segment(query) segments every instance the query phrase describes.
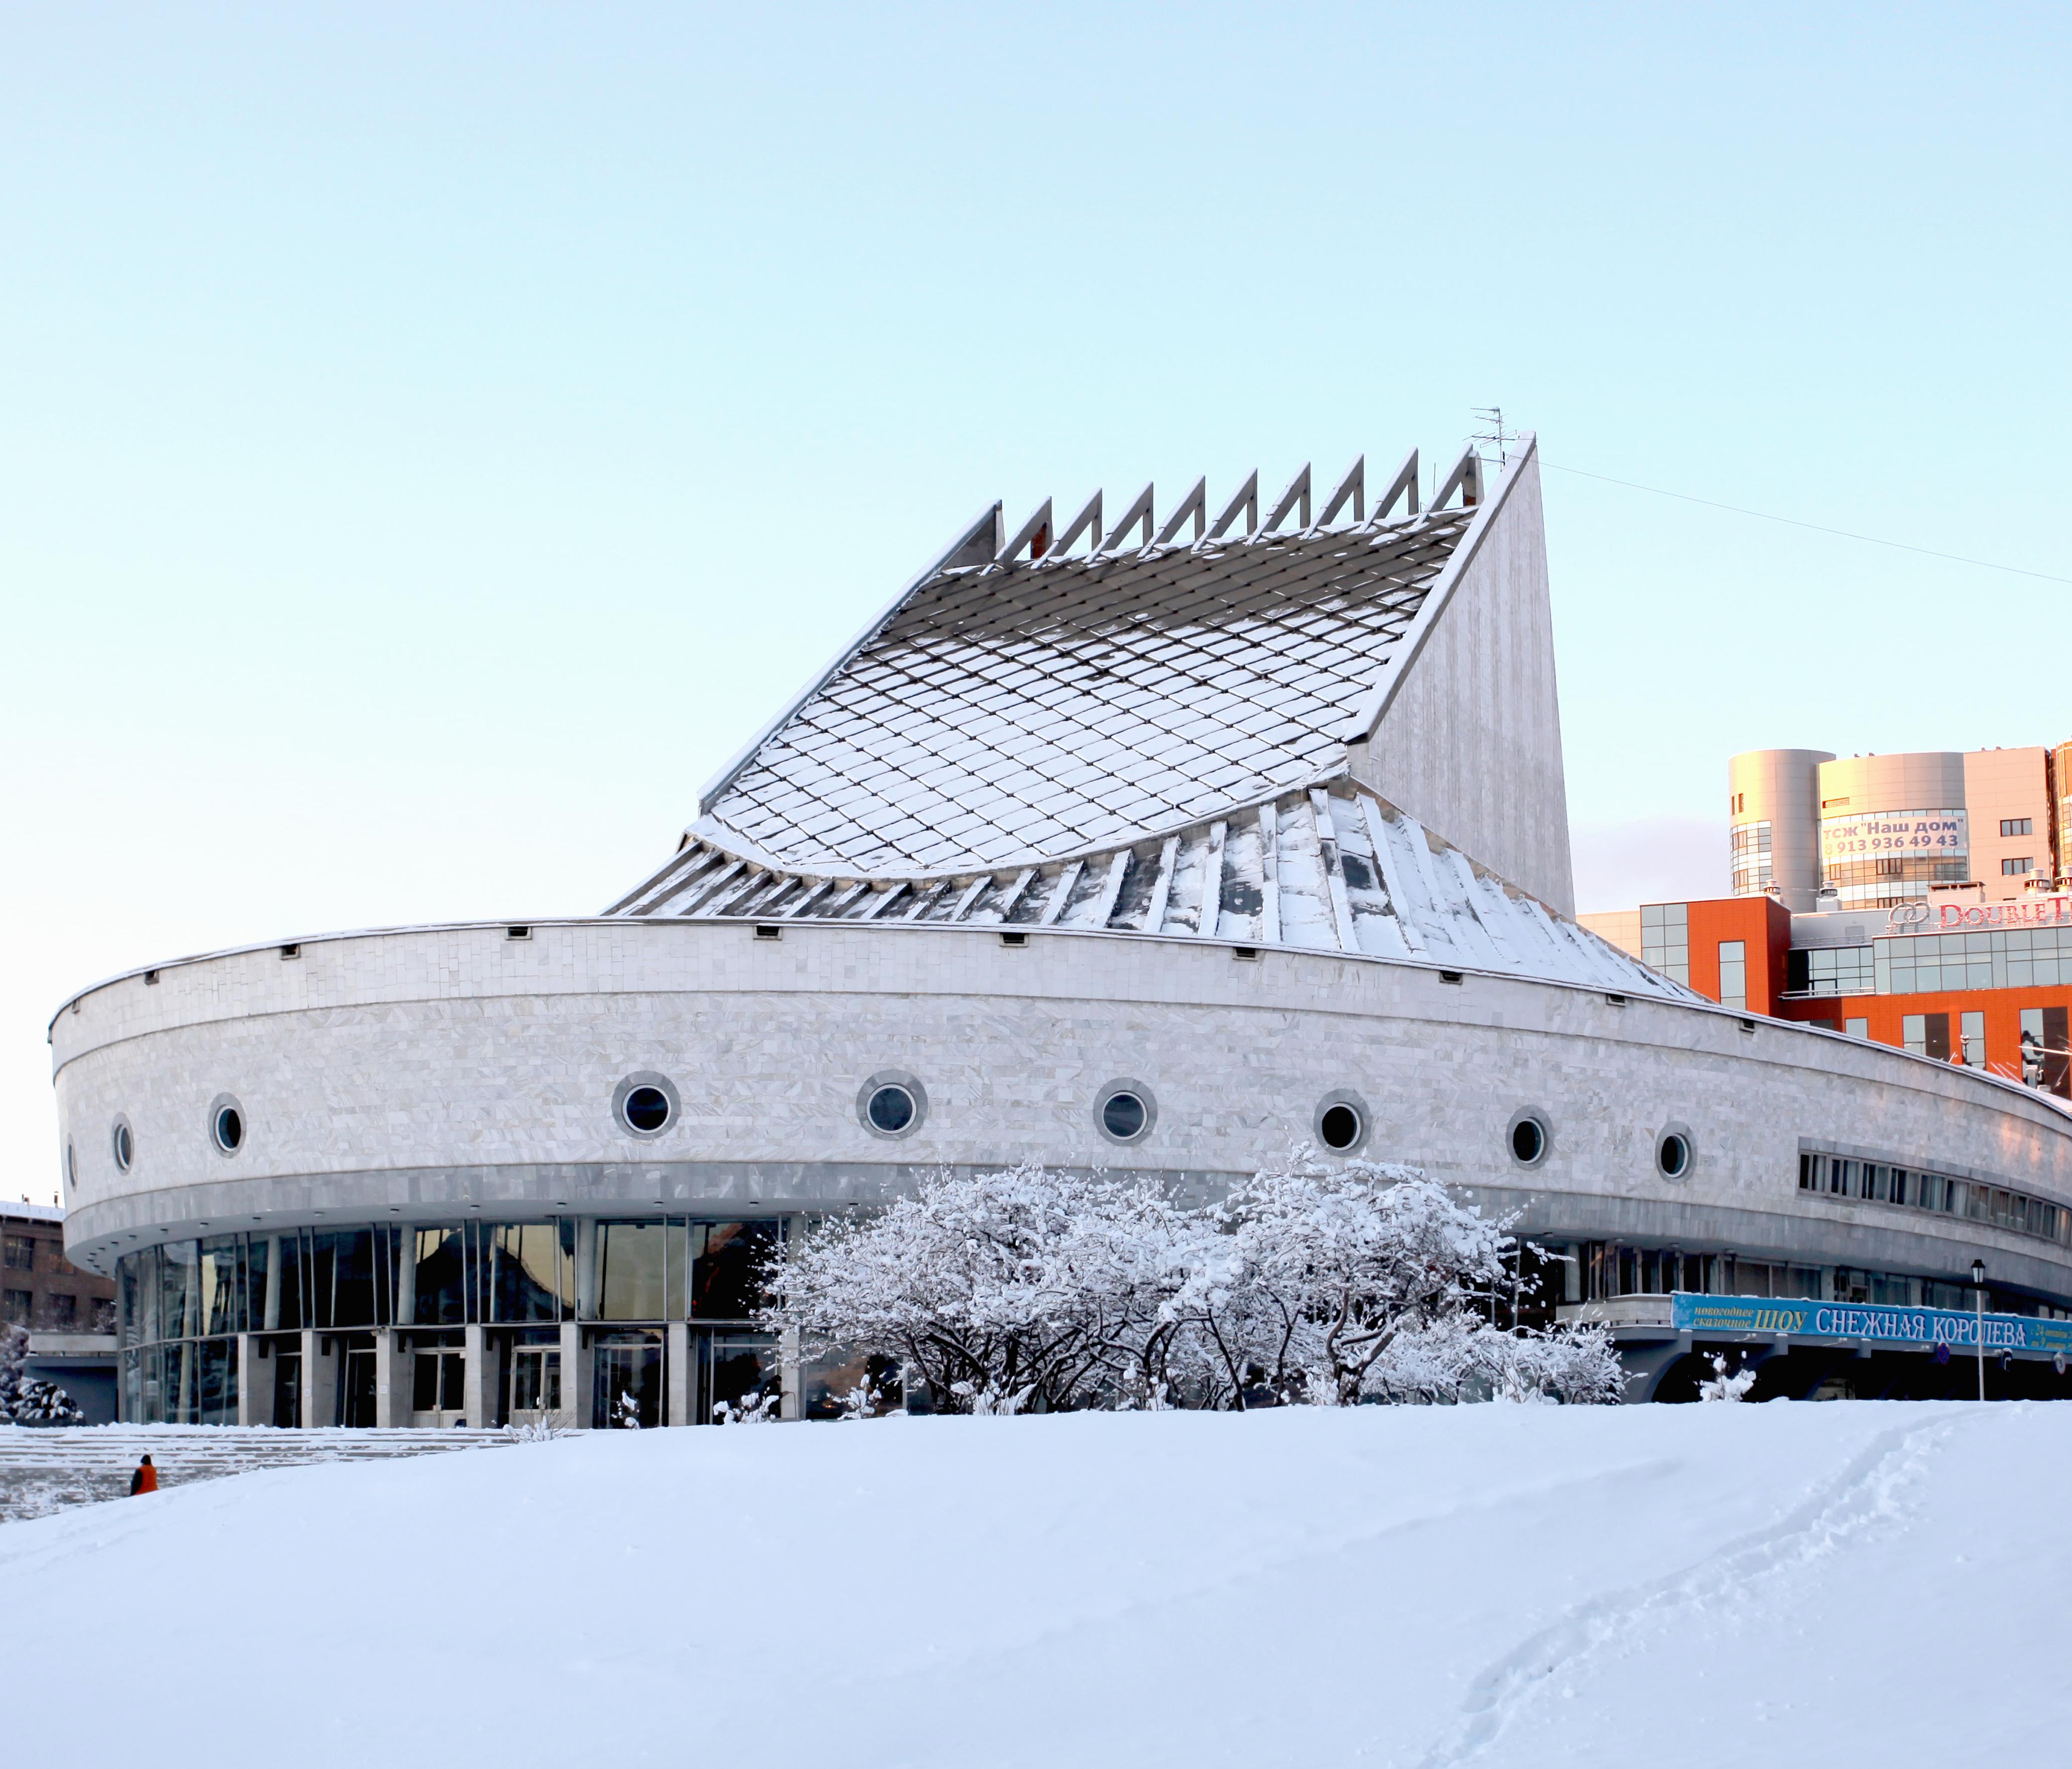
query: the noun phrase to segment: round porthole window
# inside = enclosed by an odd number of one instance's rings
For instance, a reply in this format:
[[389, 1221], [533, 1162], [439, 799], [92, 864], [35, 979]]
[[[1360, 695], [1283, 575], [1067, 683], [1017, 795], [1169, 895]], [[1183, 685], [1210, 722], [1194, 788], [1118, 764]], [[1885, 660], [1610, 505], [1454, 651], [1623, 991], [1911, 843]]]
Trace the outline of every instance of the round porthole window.
[[638, 1138], [650, 1138], [660, 1135], [673, 1122], [680, 1108], [680, 1096], [673, 1084], [666, 1076], [653, 1072], [638, 1072], [623, 1077], [614, 1092], [613, 1110], [622, 1128]]
[[1657, 1167], [1662, 1176], [1674, 1182], [1688, 1177], [1694, 1156], [1688, 1131], [1679, 1125], [1665, 1128], [1658, 1138], [1655, 1152]]
[[665, 1127], [671, 1114], [668, 1098], [658, 1089], [650, 1085], [635, 1088], [628, 1095], [625, 1109], [629, 1127], [650, 1134]]
[[902, 1138], [915, 1133], [925, 1121], [928, 1105], [927, 1092], [917, 1078], [901, 1072], [884, 1072], [870, 1077], [859, 1090], [857, 1102], [858, 1117], [863, 1127], [873, 1135], [887, 1139]]
[[1318, 1144], [1334, 1154], [1350, 1155], [1364, 1146], [1370, 1133], [1372, 1117], [1364, 1098], [1350, 1090], [1339, 1089], [1326, 1094], [1318, 1102], [1313, 1114], [1312, 1135]]
[[887, 1135], [898, 1135], [910, 1129], [916, 1115], [915, 1102], [910, 1091], [898, 1084], [887, 1084], [874, 1089], [866, 1103], [866, 1112], [871, 1127]]
[[1124, 1077], [1109, 1083], [1097, 1096], [1094, 1117], [1096, 1129], [1104, 1139], [1120, 1146], [1134, 1145], [1146, 1138], [1156, 1122], [1156, 1102], [1149, 1089], [1139, 1081]]
[[1547, 1121], [1536, 1112], [1524, 1112], [1514, 1117], [1507, 1131], [1508, 1146], [1511, 1158], [1521, 1166], [1530, 1167], [1538, 1165], [1546, 1154], [1551, 1142]]
[[1148, 1124], [1148, 1111], [1141, 1096], [1125, 1090], [1111, 1095], [1104, 1104], [1102, 1110], [1103, 1127], [1111, 1137], [1120, 1142], [1133, 1141], [1144, 1133]]
[[125, 1175], [130, 1171], [134, 1158], [134, 1139], [131, 1128], [125, 1117], [118, 1115], [113, 1123], [111, 1138], [113, 1158], [118, 1171]]
[[240, 1103], [233, 1096], [220, 1094], [211, 1105], [209, 1120], [209, 1133], [219, 1152], [228, 1157], [239, 1152], [246, 1137], [246, 1123]]

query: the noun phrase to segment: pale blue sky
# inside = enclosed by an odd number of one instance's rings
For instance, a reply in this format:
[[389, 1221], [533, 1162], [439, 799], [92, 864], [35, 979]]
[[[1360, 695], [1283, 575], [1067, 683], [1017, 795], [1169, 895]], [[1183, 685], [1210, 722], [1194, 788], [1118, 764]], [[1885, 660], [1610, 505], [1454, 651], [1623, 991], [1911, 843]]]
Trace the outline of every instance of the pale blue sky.
[[[10, 961], [0, 991], [0, 1190], [47, 1198], [56, 1165], [43, 1024], [67, 992], [110, 970], [212, 945], [372, 923], [594, 911], [667, 854], [705, 775], [972, 510], [1210, 482], [1457, 448], [1479, 404], [1538, 430], [1548, 461], [2066, 576], [2068, 14], [2048, 8], [1050, 7], [39, 7], [0, 6], [0, 556]], [[2072, 737], [2068, 590], [1659, 500], [1552, 471], [1547, 488], [1570, 792], [1589, 900], [1720, 889], [1725, 758], [1759, 744], [1887, 751]], [[1650, 871], [1627, 825], [1655, 818], [1671, 862]]]

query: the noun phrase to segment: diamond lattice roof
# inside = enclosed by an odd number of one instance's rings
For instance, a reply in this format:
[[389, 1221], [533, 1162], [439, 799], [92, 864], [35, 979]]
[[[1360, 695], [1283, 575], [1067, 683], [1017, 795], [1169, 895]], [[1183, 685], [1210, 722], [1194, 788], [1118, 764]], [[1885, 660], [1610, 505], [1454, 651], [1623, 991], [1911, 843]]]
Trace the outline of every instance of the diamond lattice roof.
[[762, 746], [705, 812], [694, 832], [743, 842], [779, 866], [877, 872], [989, 866], [1065, 854], [1199, 819], [1318, 779], [1342, 759], [1343, 727], [1472, 520], [1474, 511], [1454, 508], [1394, 523], [941, 571], [923, 583]]

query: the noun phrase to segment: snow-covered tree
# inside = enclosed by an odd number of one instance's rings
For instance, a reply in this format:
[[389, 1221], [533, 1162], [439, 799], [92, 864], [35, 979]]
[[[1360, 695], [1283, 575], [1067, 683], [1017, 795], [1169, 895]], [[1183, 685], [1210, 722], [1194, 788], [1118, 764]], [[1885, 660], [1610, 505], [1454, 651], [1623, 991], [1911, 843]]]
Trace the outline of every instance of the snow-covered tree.
[[1143, 1403], [1164, 1393], [1168, 1361], [1182, 1323], [1163, 1310], [1186, 1275], [1182, 1247], [1195, 1229], [1153, 1183], [1058, 1172], [1030, 1163], [989, 1174], [938, 1173], [877, 1214], [832, 1220], [774, 1262], [766, 1277], [765, 1327], [798, 1331], [809, 1352], [841, 1344], [892, 1355], [921, 1376], [938, 1411], [996, 1413], [1081, 1407], [1127, 1392]]
[[30, 1337], [25, 1327], [11, 1324], [0, 1330], [0, 1422], [29, 1426], [51, 1426], [84, 1423], [84, 1415], [61, 1386], [27, 1376], [25, 1368]]
[[1622, 1398], [1625, 1375], [1606, 1330], [1595, 1327], [1536, 1331], [1500, 1329], [1464, 1307], [1442, 1314], [1400, 1335], [1369, 1372], [1362, 1391], [1366, 1397], [1399, 1403], [1451, 1404], [1482, 1399], [1559, 1401], [1566, 1404], [1610, 1404]]
[[1541, 1398], [1572, 1405], [1618, 1404], [1625, 1396], [1626, 1375], [1607, 1329], [1596, 1324], [1499, 1335], [1507, 1343], [1495, 1382], [1498, 1393], [1507, 1398]]
[[1744, 1366], [1730, 1372], [1727, 1359], [1723, 1354], [1714, 1353], [1708, 1360], [1715, 1374], [1710, 1380], [1701, 1380], [1698, 1389], [1700, 1402], [1741, 1402], [1758, 1379], [1758, 1371], [1751, 1366]]
[[836, 1218], [778, 1253], [765, 1275], [764, 1327], [796, 1335], [808, 1356], [841, 1347], [894, 1358], [927, 1386], [936, 1410], [986, 1415], [1100, 1405], [1135, 1409], [1514, 1397], [1578, 1401], [1616, 1399], [1622, 1385], [1616, 1357], [1602, 1331], [1503, 1332], [1472, 1312], [1507, 1275], [1508, 1224], [1486, 1219], [1413, 1169], [1326, 1158], [1301, 1148], [1284, 1163], [1239, 1185], [1220, 1207], [1181, 1210], [1152, 1182], [1056, 1172], [1031, 1164], [990, 1173], [937, 1174], [878, 1212]]
[[1194, 1257], [1175, 1312], [1213, 1344], [1236, 1405], [1256, 1386], [1277, 1400], [1355, 1405], [1370, 1370], [1403, 1331], [1426, 1327], [1463, 1309], [1473, 1292], [1503, 1277], [1507, 1224], [1489, 1221], [1415, 1169], [1359, 1161], [1331, 1162], [1305, 1147], [1285, 1163], [1237, 1186], [1215, 1216], [1223, 1236], [1190, 1248]]
[[565, 1428], [556, 1428], [549, 1417], [542, 1417], [539, 1421], [523, 1424], [507, 1423], [503, 1428], [503, 1435], [511, 1441], [519, 1442], [549, 1442], [571, 1434]]
[[841, 1410], [839, 1417], [846, 1421], [862, 1421], [874, 1418], [884, 1406], [886, 1397], [866, 1372], [854, 1387], [834, 1397], [835, 1402]]
[[86, 1416], [62, 1386], [39, 1379], [27, 1379], [19, 1385], [14, 1405], [14, 1423], [27, 1426], [58, 1426], [84, 1424]]
[[12, 1422], [14, 1403], [23, 1376], [23, 1365], [29, 1343], [27, 1330], [11, 1323], [0, 1328], [0, 1422]]

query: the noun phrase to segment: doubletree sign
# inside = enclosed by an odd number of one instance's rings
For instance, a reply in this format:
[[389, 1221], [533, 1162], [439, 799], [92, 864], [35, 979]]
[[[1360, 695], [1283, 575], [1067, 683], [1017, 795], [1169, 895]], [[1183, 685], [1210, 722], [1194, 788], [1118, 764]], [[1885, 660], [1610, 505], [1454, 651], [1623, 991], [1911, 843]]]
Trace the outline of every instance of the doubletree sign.
[[2072, 895], [2054, 894], [1997, 903], [1933, 903], [1916, 899], [1894, 906], [1888, 913], [1887, 936], [1921, 935], [1963, 931], [2072, 927]]

